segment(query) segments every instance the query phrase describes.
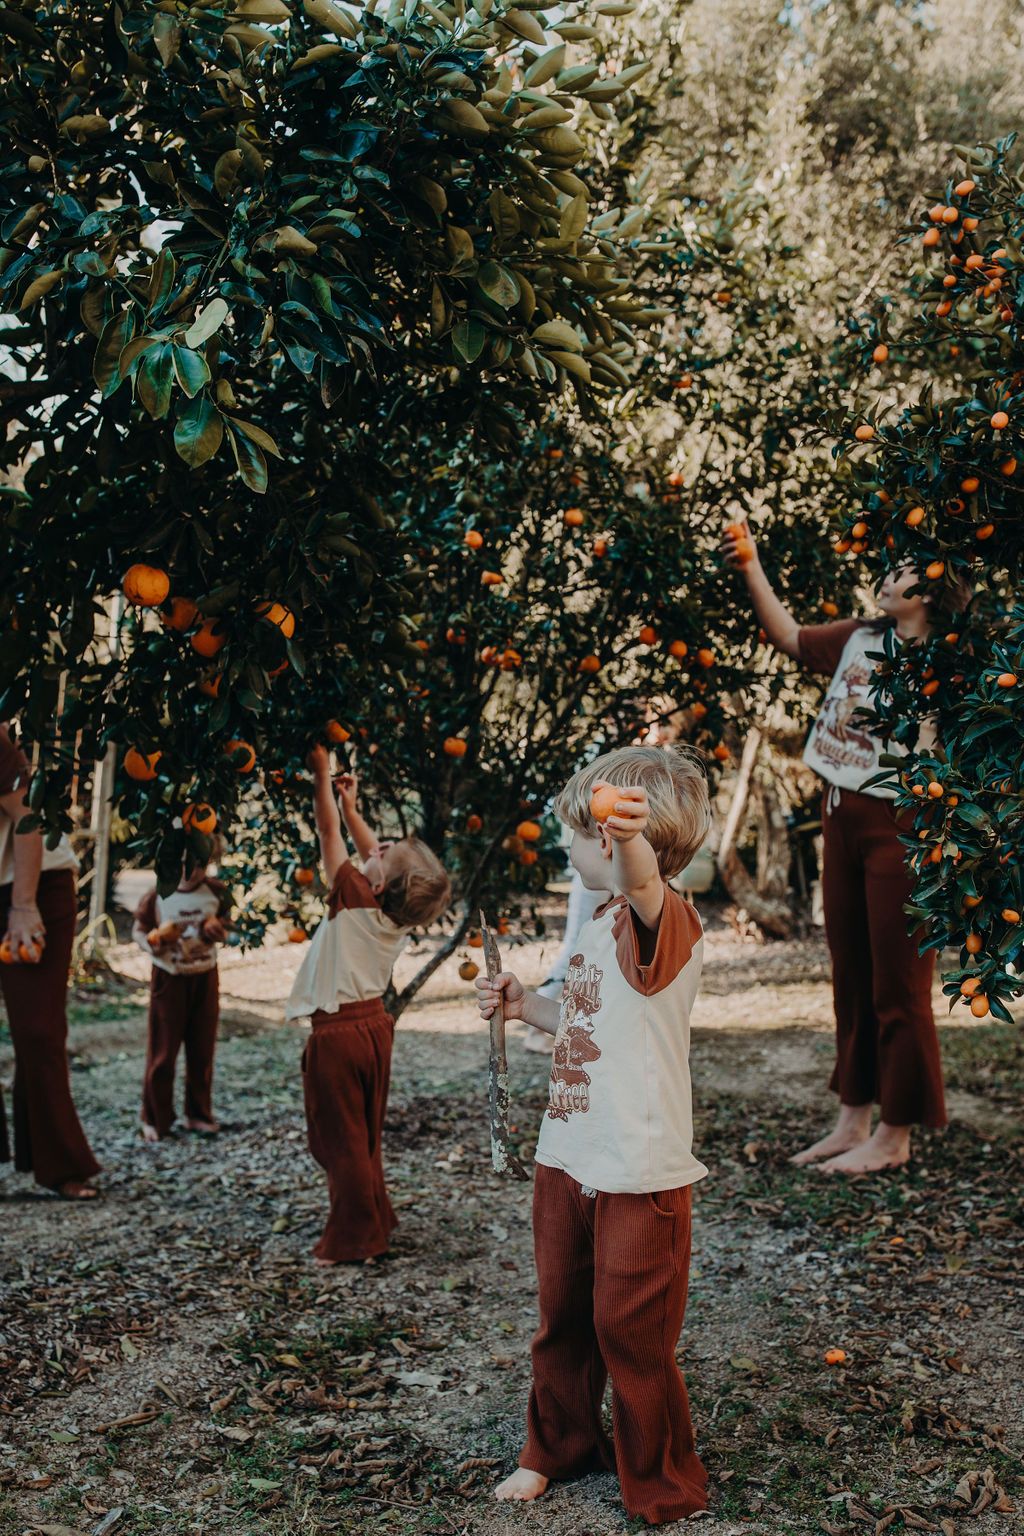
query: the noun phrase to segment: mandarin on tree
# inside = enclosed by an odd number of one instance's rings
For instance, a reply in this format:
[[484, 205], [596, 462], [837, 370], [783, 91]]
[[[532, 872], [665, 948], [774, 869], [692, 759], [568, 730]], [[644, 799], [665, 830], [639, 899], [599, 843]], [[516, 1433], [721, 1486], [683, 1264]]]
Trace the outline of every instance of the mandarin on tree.
[[153, 781], [157, 776], [157, 770], [162, 754], [159, 750], [148, 754], [140, 752], [134, 748], [129, 748], [124, 756], [123, 763], [125, 771], [131, 779], [141, 782]]
[[129, 567], [122, 580], [122, 587], [126, 600], [135, 607], [158, 607], [165, 602], [170, 592], [170, 577], [161, 569], [140, 562]]

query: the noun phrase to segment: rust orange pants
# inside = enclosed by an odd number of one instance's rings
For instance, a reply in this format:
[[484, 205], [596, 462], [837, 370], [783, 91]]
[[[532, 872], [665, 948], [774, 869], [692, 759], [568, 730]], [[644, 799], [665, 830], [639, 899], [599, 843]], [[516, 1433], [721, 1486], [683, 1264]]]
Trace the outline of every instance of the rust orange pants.
[[175, 1120], [174, 1089], [176, 1062], [183, 1045], [185, 1054], [185, 1114], [188, 1119], [212, 1121], [212, 1088], [217, 1029], [219, 1020], [219, 977], [217, 968], [186, 975], [171, 974], [154, 964], [151, 980], [147, 1056], [144, 1075], [142, 1119], [163, 1137], [169, 1133]]
[[[707, 1507], [706, 1473], [696, 1452], [686, 1387], [674, 1357], [686, 1306], [691, 1237], [691, 1192], [689, 1186], [652, 1194], [583, 1194], [581, 1186], [562, 1171], [537, 1164], [534, 1197], [534, 1241], [539, 1284], [540, 1325], [532, 1344], [533, 1383], [528, 1410], [528, 1434], [519, 1464], [552, 1479], [569, 1479], [603, 1466], [617, 1470], [626, 1511], [653, 1525], [683, 1518]], [[610, 1444], [602, 1424], [602, 1403], [607, 1377], [611, 1376], [613, 1440]]]
[[895, 809], [889, 800], [845, 790], [828, 790], [823, 810], [824, 855], [823, 898], [826, 930], [832, 959], [837, 1048], [836, 1065], [829, 1085], [846, 1105], [880, 1104], [882, 1120], [894, 1127], [919, 1123], [936, 1128], [946, 1123], [942, 1070], [931, 1000], [935, 953], [918, 954], [917, 939], [909, 933], [905, 908], [912, 890]]
[[327, 1174], [330, 1209], [323, 1233], [313, 1251], [316, 1257], [333, 1262], [353, 1262], [386, 1252], [390, 1235], [397, 1222], [384, 1182], [381, 1140], [389, 1087], [394, 1022], [379, 998], [343, 1005], [331, 1015], [319, 1011], [312, 1016], [312, 1031], [303, 1053], [303, 1085], [310, 1153]]
[[[52, 870], [41, 874], [36, 900], [46, 929], [46, 944], [39, 964], [0, 966], [0, 982], [14, 1048], [15, 1070], [13, 1089], [14, 1161], [18, 1171], [33, 1172], [36, 1182], [50, 1189], [89, 1179], [100, 1170], [82, 1128], [72, 1100], [67, 1055], [66, 989], [77, 917], [74, 874], [69, 870]], [[0, 933], [6, 931], [12, 886], [0, 886]], [[2, 1101], [0, 1096], [0, 1157], [10, 1157]]]

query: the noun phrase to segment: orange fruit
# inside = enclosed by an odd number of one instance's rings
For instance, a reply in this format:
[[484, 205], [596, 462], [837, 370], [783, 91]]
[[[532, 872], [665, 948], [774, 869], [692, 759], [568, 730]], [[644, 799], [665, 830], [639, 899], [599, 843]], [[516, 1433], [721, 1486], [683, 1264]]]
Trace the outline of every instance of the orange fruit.
[[842, 538], [833, 544], [834, 551], [838, 554], [845, 554], [850, 551], [852, 545], [850, 539]]
[[941, 798], [944, 792], [942, 785], [938, 781], [933, 781], [927, 785], [927, 794], [934, 799]]
[[430, 647], [428, 641], [424, 639], [417, 639], [412, 642], [415, 648], [425, 653], [429, 651]]
[[933, 223], [937, 223], [941, 222], [943, 212], [945, 205], [937, 204], [931, 207], [928, 216]]
[[1002, 909], [1001, 916], [1008, 924], [1015, 925], [1020, 923], [1021, 919], [1020, 912], [1012, 908]]
[[973, 996], [977, 992], [981, 986], [981, 977], [973, 976], [964, 979], [960, 987], [961, 994], [965, 997]]
[[327, 741], [336, 745], [342, 745], [351, 739], [351, 733], [337, 720], [332, 718], [326, 723], [325, 734]]
[[674, 639], [670, 644], [668, 648], [669, 654], [676, 659], [684, 659], [688, 654], [689, 648], [686, 642], [679, 639]]
[[700, 701], [696, 701], [691, 707], [691, 714], [694, 720], [698, 722], [702, 720], [707, 716], [708, 710], [706, 705]]
[[159, 568], [138, 562], [129, 567], [122, 578], [122, 588], [127, 601], [134, 606], [143, 607], [157, 607], [164, 603], [170, 593], [170, 579], [166, 572]]
[[975, 493], [978, 489], [980, 485], [980, 479], [975, 476], [967, 476], [961, 483], [961, 491], [968, 495]]
[[858, 426], [855, 430], [854, 435], [857, 441], [864, 443], [872, 440], [875, 434], [875, 430], [873, 426], [865, 423]]
[[722, 290], [715, 294], [715, 302], [724, 306], [730, 304], [732, 300], [732, 295], [730, 291], [726, 290]]
[[923, 797], [925, 794], [925, 788], [923, 784], [918, 783], [911, 786], [911, 790], [912, 794], [919, 797]]
[[990, 1011], [990, 1006], [987, 997], [984, 993], [979, 992], [971, 998], [970, 1009], [973, 1016], [977, 1018], [982, 1018], [988, 1015]]
[[967, 178], [958, 183], [954, 189], [954, 194], [965, 198], [972, 193], [976, 186], [976, 182], [972, 179]]
[[965, 941], [965, 948], [969, 954], [976, 954], [980, 953], [983, 947], [983, 941], [980, 934], [972, 932], [967, 934]]
[[582, 509], [575, 507], [566, 510], [563, 515], [563, 523], [569, 527], [580, 527], [584, 523], [585, 519]]
[[287, 937], [289, 943], [297, 944], [306, 942], [308, 936], [305, 930], [300, 927], [294, 927], [289, 930]]
[[925, 683], [921, 691], [924, 696], [929, 697], [933, 696], [939, 691], [940, 683], [938, 679], [934, 679]]
[[696, 659], [700, 666], [706, 669], [710, 668], [715, 664], [716, 658], [715, 654], [710, 648], [700, 648], [696, 653]]
[[999, 675], [996, 680], [998, 686], [1005, 689], [1015, 687], [1017, 683], [1017, 675], [1011, 672], [1006, 672]]
[[160, 615], [161, 621], [166, 627], [183, 633], [192, 627], [198, 616], [198, 607], [191, 599], [180, 596], [176, 596], [170, 599], [169, 609]]
[[650, 646], [655, 644], [658, 638], [657, 633], [653, 626], [649, 625], [643, 625], [640, 630], [638, 636], [640, 643]]
[[608, 545], [606, 539], [602, 537], [598, 537], [593, 541], [592, 550], [595, 557], [602, 558], [607, 552]]
[[483, 948], [483, 940], [482, 935], [478, 932], [474, 932], [468, 937], [467, 942], [468, 946], [474, 948]]
[[905, 521], [907, 525], [912, 528], [919, 526], [925, 520], [926, 512], [923, 507], [918, 506], [910, 510], [907, 514]]
[[157, 777], [157, 766], [163, 754], [159, 751], [147, 754], [142, 753], [134, 748], [129, 748], [125, 754], [123, 762], [126, 773], [131, 779], [142, 782], [151, 781]]
[[948, 225], [956, 223], [959, 217], [959, 210], [955, 207], [951, 205], [944, 207], [941, 216], [941, 222]]
[[980, 219], [975, 216], [965, 216], [962, 221], [962, 229], [968, 233], [973, 233], [979, 227]]
[[735, 541], [734, 546], [734, 552], [737, 562], [742, 566], [751, 563], [755, 554], [753, 543], [749, 540], [744, 538]]
[[496, 586], [502, 584], [503, 578], [500, 573], [488, 570], [484, 570], [481, 574], [481, 583], [486, 586]]
[[484, 646], [480, 653], [480, 659], [483, 664], [488, 665], [497, 663], [498, 659], [498, 653], [495, 647], [491, 646]]
[[536, 850], [529, 848], [525, 848], [519, 855], [519, 862], [525, 866], [532, 866], [536, 864], [539, 856]]
[[311, 868], [299, 867], [294, 872], [294, 880], [297, 885], [305, 887], [311, 886], [314, 882], [315, 876], [314, 872]]
[[197, 630], [192, 634], [190, 642], [194, 650], [200, 655], [207, 658], [211, 658], [219, 653], [227, 641], [227, 636], [220, 627], [220, 621], [214, 617], [203, 621]]
[[1016, 471], [1017, 467], [1017, 462], [1016, 458], [1011, 456], [1001, 464], [1000, 471], [1003, 475], [1008, 477], [1013, 475]]
[[446, 631], [446, 640], [448, 644], [462, 645], [466, 645], [466, 635], [464, 630], [449, 627]]
[[294, 613], [284, 605], [278, 602], [269, 600], [260, 602], [255, 605], [255, 611], [261, 619], [279, 629], [285, 639], [289, 639], [295, 634], [296, 622]]
[[537, 822], [530, 820], [525, 820], [516, 827], [516, 835], [523, 841], [528, 843], [538, 841], [542, 835], [542, 828]]
[[546, 456], [549, 460], [556, 461], [561, 460], [564, 455], [563, 449], [556, 447], [549, 447], [546, 451]]
[[723, 743], [719, 743], [713, 750], [713, 755], [718, 761], [723, 762], [728, 761], [731, 755], [729, 748]]
[[471, 981], [475, 979], [479, 973], [479, 968], [471, 959], [466, 959], [460, 965], [458, 971], [460, 978], [466, 981]]
[[685, 483], [685, 477], [680, 471], [674, 471], [668, 475], [667, 479], [670, 486], [674, 488], [681, 488]]
[[596, 674], [601, 668], [602, 663], [597, 655], [592, 653], [583, 657], [578, 664], [578, 668], [580, 672], [591, 675]]
[[941, 560], [934, 560], [926, 568], [925, 574], [929, 580], [937, 580], [941, 578], [945, 571], [945, 563]]
[[825, 1363], [829, 1365], [836, 1365], [844, 1363], [847, 1359], [847, 1354], [842, 1348], [830, 1348], [825, 1352], [824, 1357]]
[[201, 679], [197, 685], [200, 691], [207, 696], [213, 698], [218, 698], [222, 674], [218, 672], [214, 672]]
[[956, 273], [950, 273], [943, 277], [942, 284], [943, 288], [952, 288], [956, 286], [958, 279]]
[[976, 531], [975, 538], [980, 541], [985, 541], [991, 537], [995, 531], [995, 525], [991, 523], [987, 523], [980, 526]]
[[212, 834], [217, 826], [217, 817], [215, 812], [209, 804], [201, 802], [187, 804], [182, 811], [182, 826], [187, 831], [195, 831], [207, 835]]
[[443, 752], [447, 755], [454, 758], [459, 758], [464, 757], [468, 749], [468, 745], [466, 741], [456, 736], [446, 737], [443, 743]]
[[924, 234], [922, 243], [927, 248], [931, 248], [937, 246], [940, 240], [940, 231], [936, 228], [930, 228]]
[[952, 300], [946, 299], [939, 302], [935, 308], [935, 313], [938, 318], [946, 318], [952, 311]]
[[1003, 430], [1009, 425], [1009, 416], [1004, 410], [998, 410], [990, 417], [990, 424], [994, 430]]
[[889, 354], [889, 349], [887, 345], [883, 343], [879, 343], [874, 349], [872, 355], [873, 361], [877, 364], [881, 364], [888, 360]]
[[472, 529], [468, 529], [464, 536], [464, 542], [470, 548], [475, 550], [479, 549], [483, 546], [484, 540], [483, 536], [478, 530]]
[[508, 646], [498, 657], [498, 665], [502, 670], [509, 671], [518, 669], [522, 664], [522, 656], [518, 651]]
[[480, 832], [483, 826], [482, 818], [477, 813], [471, 813], [466, 819], [466, 831], [473, 834]]
[[592, 792], [589, 803], [590, 813], [599, 824], [604, 824], [613, 813], [621, 794], [621, 789], [613, 785], [600, 785]]
[[863, 540], [869, 532], [867, 523], [859, 521], [850, 528], [852, 539], [856, 541]]
[[18, 957], [21, 963], [30, 964], [38, 964], [42, 956], [43, 948], [41, 945], [32, 944], [28, 945], [23, 944], [19, 944], [18, 953]]
[[230, 739], [224, 743], [223, 752], [232, 759], [232, 764], [238, 773], [248, 773], [255, 767], [256, 759], [256, 752], [252, 745], [242, 739]]

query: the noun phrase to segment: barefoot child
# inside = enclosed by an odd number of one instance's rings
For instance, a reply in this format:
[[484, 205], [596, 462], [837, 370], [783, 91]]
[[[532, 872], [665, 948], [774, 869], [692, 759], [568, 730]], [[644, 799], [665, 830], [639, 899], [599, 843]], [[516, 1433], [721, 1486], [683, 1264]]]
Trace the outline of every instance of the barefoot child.
[[[925, 596], [912, 594], [920, 579], [912, 568], [888, 572], [877, 594], [882, 620], [853, 618], [802, 628], [774, 593], [745, 526], [749, 550], [739, 559], [734, 538], [726, 538], [722, 553], [744, 576], [754, 610], [771, 644], [812, 671], [832, 678], [808, 741], [804, 760], [825, 780], [823, 892], [825, 925], [832, 962], [836, 1033], [836, 1061], [830, 1084], [840, 1099], [835, 1129], [793, 1158], [796, 1164], [818, 1162], [828, 1171], [855, 1176], [897, 1166], [909, 1160], [912, 1125], [939, 1127], [946, 1123], [942, 1073], [931, 999], [935, 951], [920, 954], [904, 913], [912, 891], [890, 788], [865, 783], [879, 771], [882, 750], [899, 751], [873, 736], [857, 712], [868, 704], [875, 664], [868, 653], [882, 651], [884, 631], [894, 626], [901, 641], [922, 641], [940, 615]], [[880, 1119], [872, 1134], [873, 1102], [880, 1104]]]
[[135, 914], [133, 937], [152, 962], [147, 1055], [143, 1088], [142, 1135], [148, 1143], [167, 1137], [174, 1122], [174, 1083], [176, 1060], [183, 1044], [185, 1053], [185, 1123], [189, 1130], [210, 1136], [220, 1130], [212, 1109], [211, 1097], [219, 1008], [219, 978], [216, 946], [226, 938], [227, 888], [201, 865], [195, 865], [171, 895], [161, 898], [155, 889], [141, 902]]
[[[541, 1324], [532, 1343], [533, 1382], [519, 1469], [497, 1488], [497, 1498], [530, 1501], [543, 1494], [551, 1480], [574, 1478], [599, 1467], [617, 1467], [626, 1511], [654, 1525], [687, 1517], [706, 1507], [706, 1473], [696, 1453], [685, 1384], [674, 1359], [685, 1310], [690, 1250], [691, 1185], [708, 1172], [692, 1153], [692, 1110], [688, 1060], [689, 1016], [699, 980], [703, 943], [699, 916], [666, 882], [686, 866], [707, 835], [710, 817], [707, 787], [701, 766], [681, 748], [630, 747], [604, 754], [570, 779], [554, 809], [574, 831], [570, 859], [589, 889], [614, 893], [581, 929], [560, 1004], [526, 990], [512, 973], [477, 981], [481, 1014], [489, 1019], [501, 991], [507, 1015], [556, 1034], [548, 1107], [538, 1140], [533, 1216]], [[607, 1375], [611, 1375], [613, 1444], [603, 1430], [601, 1408]], [[614, 809], [596, 821], [590, 797], [604, 783]]]
[[[382, 1001], [396, 959], [414, 927], [428, 926], [448, 907], [451, 892], [448, 877], [432, 851], [416, 837], [381, 843], [358, 812], [356, 775], [347, 773], [337, 778], [338, 799], [335, 805], [327, 751], [317, 746], [308, 759], [314, 778], [315, 819], [329, 895], [327, 916], [316, 931], [294, 983], [286, 1008], [287, 1018], [311, 1017], [312, 1032], [303, 1054], [304, 1093], [310, 1153], [327, 1173], [330, 1205], [325, 1229], [313, 1252], [318, 1263], [326, 1265], [364, 1260], [385, 1253], [396, 1219], [385, 1187], [381, 1153], [381, 1135], [388, 1093], [394, 1024]], [[349, 857], [341, 831], [338, 810], [363, 864], [361, 873]]]

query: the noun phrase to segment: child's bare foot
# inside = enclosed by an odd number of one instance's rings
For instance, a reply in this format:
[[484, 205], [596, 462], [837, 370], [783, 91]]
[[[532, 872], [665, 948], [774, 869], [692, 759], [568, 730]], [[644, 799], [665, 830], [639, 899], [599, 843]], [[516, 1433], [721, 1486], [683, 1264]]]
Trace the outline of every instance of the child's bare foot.
[[549, 1485], [549, 1479], [540, 1474], [525, 1468], [519, 1468], [494, 1490], [494, 1497], [499, 1500], [509, 1500], [531, 1502], [543, 1496]]
[[56, 1187], [60, 1199], [79, 1202], [87, 1202], [97, 1200], [100, 1194], [99, 1190], [89, 1182], [68, 1181]]
[[141, 1135], [143, 1140], [149, 1144], [155, 1144], [159, 1142], [160, 1138], [156, 1127], [143, 1121], [141, 1124]]
[[188, 1118], [185, 1122], [186, 1126], [189, 1131], [204, 1135], [215, 1135], [220, 1133], [221, 1129], [220, 1124], [214, 1120], [205, 1120]]
[[910, 1160], [910, 1127], [892, 1127], [881, 1121], [871, 1138], [822, 1164], [821, 1172], [856, 1176], [901, 1167]]
[[841, 1105], [836, 1125], [833, 1131], [809, 1147], [789, 1159], [792, 1164], [800, 1166], [833, 1158], [867, 1142], [871, 1129], [871, 1105], [859, 1106]]

